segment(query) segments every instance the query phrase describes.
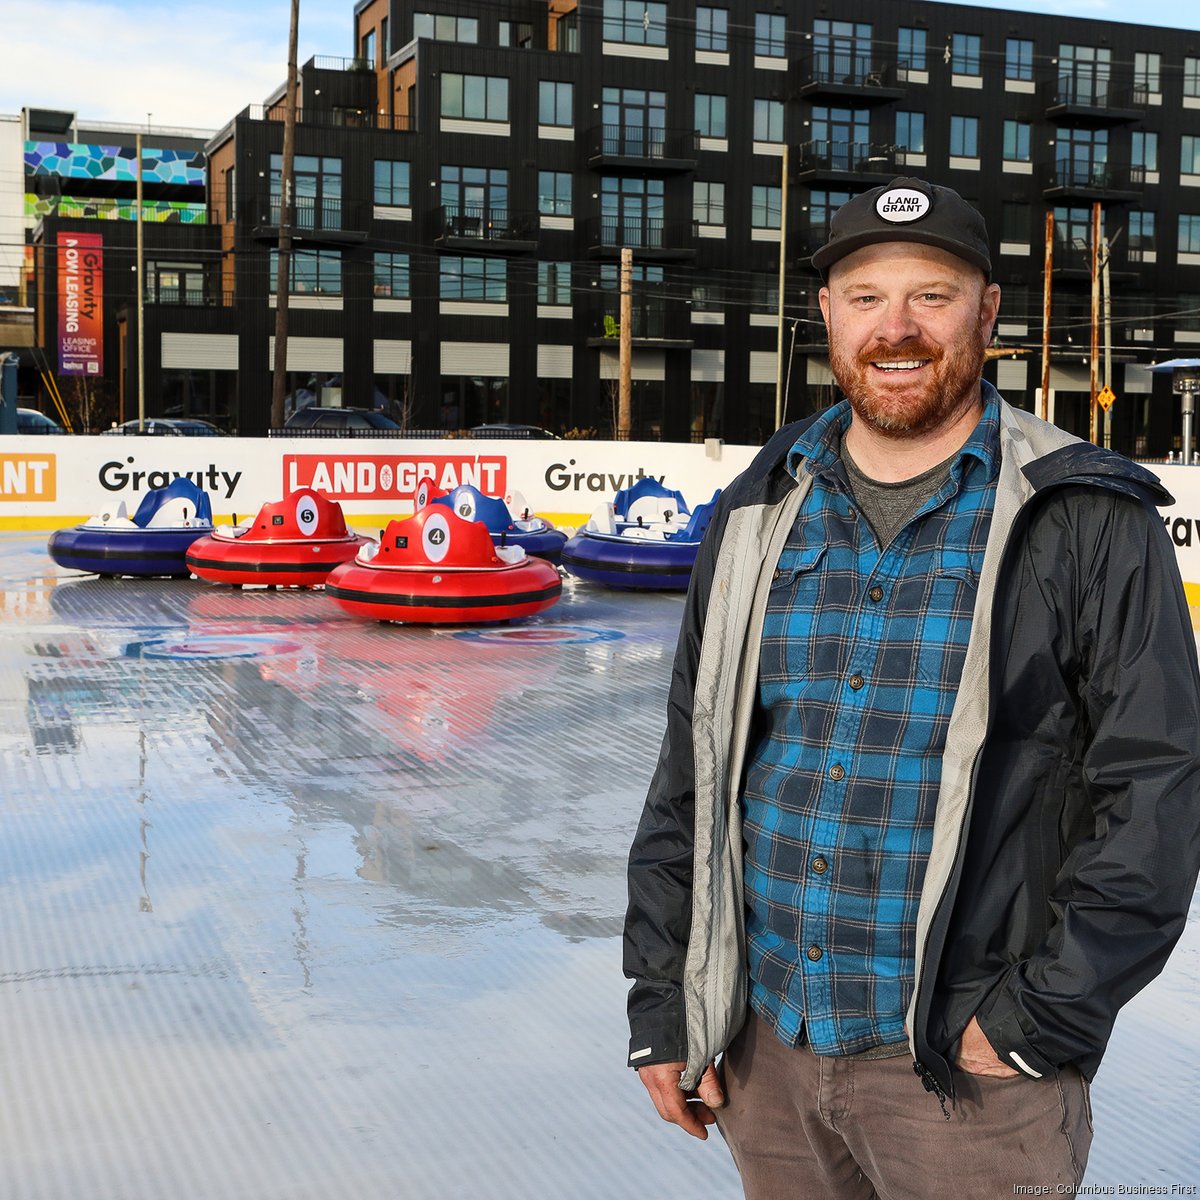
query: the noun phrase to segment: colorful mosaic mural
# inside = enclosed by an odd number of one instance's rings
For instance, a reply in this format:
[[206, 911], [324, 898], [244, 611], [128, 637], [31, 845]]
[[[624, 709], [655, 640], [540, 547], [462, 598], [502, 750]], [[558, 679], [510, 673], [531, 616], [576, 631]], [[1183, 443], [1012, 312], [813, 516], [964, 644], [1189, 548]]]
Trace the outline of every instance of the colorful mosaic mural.
[[[137, 177], [135, 147], [26, 141], [24, 154], [26, 175], [101, 180], [134, 183]], [[206, 180], [206, 161], [203, 151], [156, 149], [142, 146], [143, 181], [204, 188]]]
[[[130, 199], [106, 198], [89, 198], [66, 196], [40, 197], [30, 193], [25, 193], [25, 214], [27, 222], [31, 224], [44, 217], [55, 215], [63, 217], [135, 221], [137, 217], [137, 201]], [[207, 210], [203, 203], [146, 200], [143, 204], [143, 221], [157, 223], [207, 224]]]

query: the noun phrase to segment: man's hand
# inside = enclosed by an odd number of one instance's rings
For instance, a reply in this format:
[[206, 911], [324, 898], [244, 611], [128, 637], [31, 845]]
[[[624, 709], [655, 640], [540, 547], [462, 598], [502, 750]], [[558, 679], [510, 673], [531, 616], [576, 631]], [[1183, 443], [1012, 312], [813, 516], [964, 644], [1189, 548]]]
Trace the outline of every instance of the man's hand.
[[645, 1066], [638, 1069], [638, 1074], [651, 1097], [660, 1116], [664, 1120], [678, 1125], [687, 1133], [702, 1140], [707, 1140], [707, 1127], [715, 1122], [716, 1118], [712, 1110], [724, 1106], [725, 1099], [714, 1066], [710, 1063], [702, 1075], [697, 1091], [686, 1093], [678, 1087], [686, 1062], [675, 1062]]
[[1016, 1076], [1020, 1073], [1000, 1060], [974, 1015], [964, 1030], [956, 1060], [956, 1066], [963, 1071], [974, 1075], [1001, 1078], [1008, 1078]]

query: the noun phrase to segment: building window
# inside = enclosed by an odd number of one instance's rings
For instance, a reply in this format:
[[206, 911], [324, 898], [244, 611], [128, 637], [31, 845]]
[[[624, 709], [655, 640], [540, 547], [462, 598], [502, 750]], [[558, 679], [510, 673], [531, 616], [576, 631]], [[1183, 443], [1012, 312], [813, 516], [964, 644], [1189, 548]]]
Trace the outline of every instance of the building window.
[[406, 207], [411, 203], [410, 192], [410, 165], [407, 161], [375, 160], [374, 167], [374, 203], [381, 206]]
[[538, 171], [538, 210], [541, 215], [572, 216], [572, 176], [571, 172]]
[[[320, 294], [338, 296], [342, 295], [342, 260], [339, 252], [328, 250], [293, 250], [290, 259], [289, 292], [293, 294]], [[270, 293], [276, 295], [279, 263], [277, 250], [272, 249], [270, 260]]]
[[722, 312], [724, 307], [722, 289], [719, 284], [709, 282], [692, 284], [691, 305], [693, 312]]
[[372, 29], [362, 35], [360, 43], [360, 58], [372, 66], [375, 66], [376, 46], [376, 31]]
[[442, 77], [441, 100], [441, 117], [458, 118], [484, 121], [507, 122], [509, 109], [509, 79], [501, 77], [445, 73]]
[[443, 256], [440, 260], [440, 298], [444, 300], [460, 300], [494, 302], [503, 302], [507, 299], [506, 286], [506, 262], [502, 259], [475, 257]]
[[1158, 132], [1152, 131], [1134, 130], [1131, 135], [1131, 165], [1136, 168], [1141, 168], [1145, 171], [1158, 171]]
[[754, 51], [756, 56], [771, 57], [785, 57], [785, 36], [786, 32], [785, 17], [781, 14], [760, 13], [755, 14], [755, 36]]
[[1061, 44], [1059, 48], [1059, 91], [1063, 99], [1074, 103], [1097, 106], [1107, 106], [1109, 99], [1109, 89], [1111, 66], [1111, 51], [1107, 48]]
[[912, 70], [925, 70], [927, 63], [927, 39], [926, 30], [917, 28], [901, 27], [898, 31], [898, 66]]
[[[1002, 208], [1001, 241], [1018, 244], [1028, 244], [1030, 240], [1030, 207], [1027, 203], [1004, 202]], [[1007, 299], [1007, 287], [1005, 293]]]
[[728, 51], [728, 10], [723, 8], [698, 7], [696, 11], [696, 50], [712, 51], [724, 53]]
[[1031, 40], [1008, 38], [1006, 42], [1005, 75], [1006, 79], [1025, 81], [1033, 81], [1033, 62], [1034, 44]]
[[664, 183], [662, 179], [641, 178], [633, 176], [603, 176], [601, 182], [601, 236], [603, 245], [627, 245], [633, 248], [657, 249], [663, 247], [665, 202]]
[[380, 26], [380, 40], [381, 57], [384, 62], [390, 54], [391, 50], [389, 36], [389, 18], [385, 16], [381, 19]]
[[816, 78], [859, 83], [863, 83], [872, 72], [872, 38], [873, 28], [871, 24], [816, 18], [813, 23], [813, 65]]
[[1184, 57], [1183, 86], [1183, 94], [1187, 97], [1200, 97], [1200, 57], [1189, 57]]
[[537, 303], [544, 305], [569, 306], [572, 302], [571, 291], [571, 262], [539, 261], [537, 265], [538, 273], [538, 288]]
[[410, 298], [410, 266], [408, 253], [376, 252], [374, 256], [374, 297], [405, 299]]
[[721, 226], [725, 225], [725, 186], [724, 182], [706, 181], [695, 181], [693, 185], [693, 220], [699, 224]]
[[145, 288], [145, 299], [147, 303], [178, 305], [201, 305], [205, 303], [204, 268], [198, 263], [171, 263], [155, 261], [148, 264]]
[[662, 158], [666, 150], [666, 93], [630, 88], [603, 87], [601, 115], [605, 152], [634, 157]]
[[764, 142], [780, 143], [784, 141], [783, 131], [784, 107], [782, 101], [756, 98], [754, 102], [753, 137], [755, 141]]
[[[342, 164], [340, 158], [296, 155], [293, 164], [293, 207], [292, 222], [295, 228], [313, 230], [337, 230], [342, 228]], [[281, 214], [282, 184], [282, 154], [272, 154], [270, 161], [270, 180], [272, 224], [278, 225]]]
[[1157, 94], [1161, 92], [1161, 57], [1158, 53], [1142, 52], [1135, 52], [1134, 59], [1134, 85], [1135, 91], [1145, 94]]
[[1079, 186], [1107, 186], [1110, 178], [1107, 164], [1108, 144], [1108, 130], [1102, 129], [1094, 130], [1060, 127], [1056, 130], [1055, 149], [1056, 172], [1059, 178], [1059, 182]]
[[979, 118], [970, 116], [950, 116], [950, 156], [973, 158], [978, 157], [978, 136]]
[[859, 162], [870, 150], [869, 110], [814, 106], [812, 110], [811, 129], [815, 151], [830, 169], [850, 171], [860, 169]]
[[667, 42], [666, 34], [667, 4], [652, 0], [603, 0], [603, 39], [609, 42], [654, 46], [665, 46]]
[[1004, 146], [1003, 157], [1005, 161], [1018, 162], [1030, 162], [1030, 124], [1006, 119], [1004, 123]]
[[695, 97], [695, 130], [701, 137], [726, 138], [726, 97], [722, 95], [701, 94], [697, 93]]
[[1135, 262], [1144, 261], [1146, 253], [1155, 251], [1155, 215], [1153, 211], [1131, 210], [1128, 219], [1128, 259]]
[[1180, 293], [1177, 298], [1175, 324], [1178, 331], [1200, 332], [1200, 293]]
[[981, 37], [977, 35], [954, 33], [952, 41], [951, 67], [954, 74], [977, 76], [981, 74], [980, 64], [981, 52]]
[[777, 186], [763, 185], [753, 185], [752, 189], [751, 224], [754, 229], [781, 229], [781, 188]]
[[573, 84], [569, 82], [539, 80], [539, 125], [569, 127], [573, 125]]
[[901, 111], [896, 113], [896, 143], [899, 149], [914, 153], [925, 153], [925, 114], [921, 112], [909, 112]]
[[809, 241], [814, 249], [826, 241], [829, 233], [829, 223], [833, 213], [852, 198], [850, 191], [827, 191], [818, 189], [810, 191], [809, 204]]
[[501, 20], [498, 25], [498, 45], [506, 47], [531, 48], [533, 43], [532, 26], [529, 22], [517, 22], [505, 20]]
[[1200, 136], [1192, 135], [1183, 135], [1181, 142], [1181, 175], [1200, 175]]
[[1200, 254], [1200, 215], [1180, 214], [1178, 225], [1179, 239], [1178, 249], [1180, 253]]
[[457, 236], [483, 236], [487, 227], [505, 226], [508, 222], [508, 171], [503, 168], [485, 168], [442, 165], [440, 180], [440, 197], [451, 232]]
[[474, 18], [460, 17], [444, 14], [414, 13], [413, 22], [414, 37], [432, 40], [474, 44], [478, 43], [478, 20]]

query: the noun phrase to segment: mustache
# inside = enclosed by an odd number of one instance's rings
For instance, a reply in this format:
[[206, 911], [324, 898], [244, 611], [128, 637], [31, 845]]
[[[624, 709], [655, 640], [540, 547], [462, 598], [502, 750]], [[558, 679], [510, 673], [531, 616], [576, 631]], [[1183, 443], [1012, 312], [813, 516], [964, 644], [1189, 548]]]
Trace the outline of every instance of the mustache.
[[925, 359], [936, 362], [944, 357], [944, 350], [921, 342], [907, 345], [901, 350], [874, 351], [868, 350], [861, 351], [856, 357], [859, 364], [865, 366], [875, 363], [902, 362], [914, 359]]

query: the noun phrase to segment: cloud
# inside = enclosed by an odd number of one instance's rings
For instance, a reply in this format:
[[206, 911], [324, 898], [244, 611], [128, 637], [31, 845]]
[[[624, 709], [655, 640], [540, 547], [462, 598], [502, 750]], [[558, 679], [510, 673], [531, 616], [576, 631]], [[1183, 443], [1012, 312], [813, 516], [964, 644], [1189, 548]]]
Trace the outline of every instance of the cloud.
[[[216, 130], [249, 104], [260, 103], [285, 80], [289, 8], [288, 0], [274, 0], [270, 4], [184, 3], [169, 7], [134, 2], [123, 6], [72, 0], [56, 7], [54, 23], [48, 23], [41, 5], [0, 0], [0, 27], [4, 28], [5, 69], [0, 79], [0, 111], [14, 113], [26, 106], [73, 110], [83, 117], [139, 125], [151, 113], [150, 124]], [[350, 13], [344, 4], [335, 0], [301, 0], [299, 63], [315, 54], [336, 55], [349, 53]]]

